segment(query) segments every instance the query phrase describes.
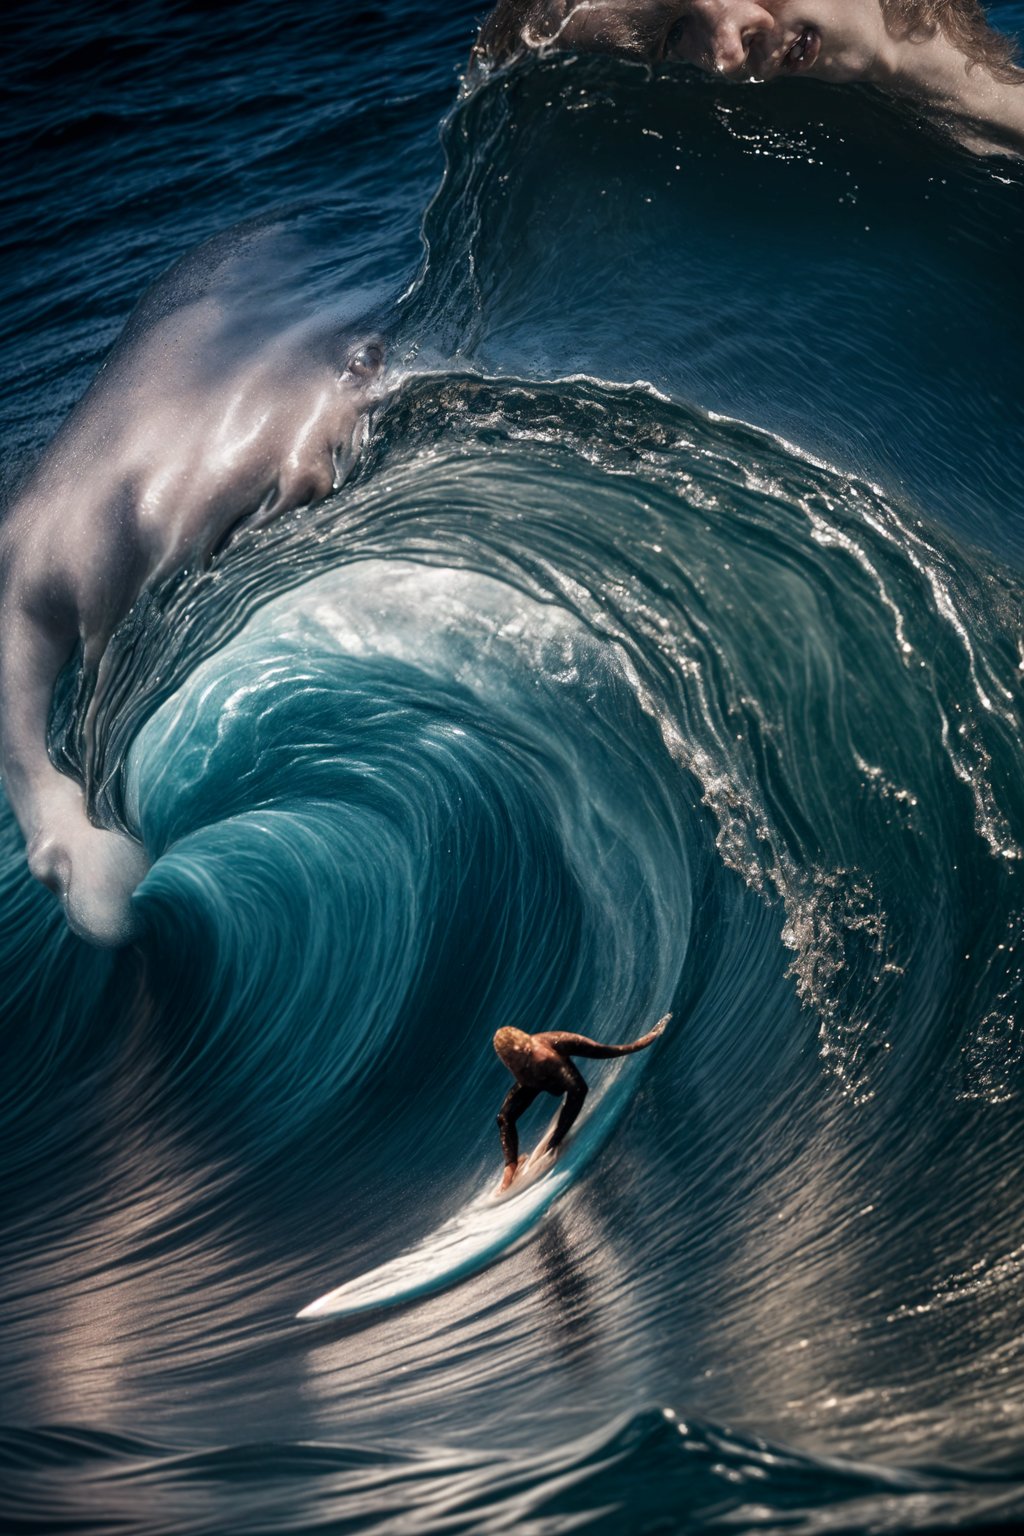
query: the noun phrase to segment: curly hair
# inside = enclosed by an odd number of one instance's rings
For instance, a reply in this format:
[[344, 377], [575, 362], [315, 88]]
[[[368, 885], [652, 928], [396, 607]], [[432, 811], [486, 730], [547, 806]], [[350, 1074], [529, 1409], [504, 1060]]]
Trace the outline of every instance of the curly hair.
[[[1017, 50], [1012, 40], [989, 26], [980, 0], [879, 0], [888, 31], [897, 38], [926, 40], [940, 30], [974, 64], [980, 64], [999, 79], [1016, 79]], [[567, 14], [572, 8], [571, 0], [499, 0], [483, 25], [472, 54], [474, 62], [490, 65], [506, 64], [521, 54], [553, 42]]]
[[483, 24], [472, 51], [471, 61], [490, 66], [500, 66], [511, 62], [522, 54], [552, 41], [563, 18], [564, 7], [549, 0], [497, 0], [494, 9]]
[[940, 31], [974, 64], [981, 64], [999, 79], [1016, 79], [1017, 48], [1011, 39], [990, 27], [979, 0], [879, 0], [887, 28], [895, 37], [925, 39]]

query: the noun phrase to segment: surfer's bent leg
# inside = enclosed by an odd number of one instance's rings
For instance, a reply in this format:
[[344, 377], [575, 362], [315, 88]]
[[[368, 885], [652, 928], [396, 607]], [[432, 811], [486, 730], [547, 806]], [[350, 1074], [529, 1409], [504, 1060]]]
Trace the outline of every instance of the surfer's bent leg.
[[508, 1092], [497, 1117], [500, 1138], [506, 1166], [514, 1170], [518, 1164], [518, 1138], [516, 1122], [521, 1114], [532, 1104], [539, 1094], [539, 1089], [516, 1085]]
[[565, 1096], [554, 1131], [548, 1144], [548, 1150], [553, 1151], [558, 1147], [570, 1129], [582, 1108], [589, 1087], [580, 1073], [570, 1062], [566, 1060], [560, 1079]]

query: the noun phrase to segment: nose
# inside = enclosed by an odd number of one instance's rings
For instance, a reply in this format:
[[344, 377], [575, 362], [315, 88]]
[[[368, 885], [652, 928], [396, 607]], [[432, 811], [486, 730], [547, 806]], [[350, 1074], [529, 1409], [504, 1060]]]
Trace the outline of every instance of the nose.
[[746, 67], [752, 46], [757, 39], [774, 28], [775, 23], [771, 13], [758, 4], [730, 6], [728, 13], [718, 18], [711, 32], [709, 51], [712, 68], [719, 73], [732, 75], [742, 72]]

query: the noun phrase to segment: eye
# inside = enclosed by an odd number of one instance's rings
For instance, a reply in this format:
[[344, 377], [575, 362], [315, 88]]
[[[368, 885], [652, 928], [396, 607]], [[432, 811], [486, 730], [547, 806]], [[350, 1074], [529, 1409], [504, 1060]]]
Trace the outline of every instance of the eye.
[[670, 54], [682, 45], [686, 35], [689, 31], [691, 18], [684, 14], [672, 24], [665, 37], [663, 50], [665, 54]]
[[372, 342], [360, 346], [350, 357], [347, 364], [347, 372], [359, 378], [369, 377], [379, 372], [384, 362], [384, 354], [382, 346], [378, 343]]

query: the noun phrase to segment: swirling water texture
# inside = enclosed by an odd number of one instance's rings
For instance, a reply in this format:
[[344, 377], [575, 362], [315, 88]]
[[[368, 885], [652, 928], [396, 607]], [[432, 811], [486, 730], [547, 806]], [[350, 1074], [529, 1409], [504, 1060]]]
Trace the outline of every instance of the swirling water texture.
[[[723, 321], [732, 274], [721, 274], [703, 348], [690, 307], [660, 280], [685, 232], [667, 200], [642, 222], [667, 106], [662, 86], [624, 69], [548, 65], [472, 97], [446, 128], [447, 177], [426, 221], [430, 260], [398, 310], [407, 377], [378, 416], [358, 477], [328, 504], [235, 539], [214, 561], [147, 602], [117, 636], [99, 724], [98, 809], [140, 831], [158, 859], [139, 897], [145, 932], [137, 954], [93, 955], [64, 933], [46, 894], [30, 888], [11, 827], [4, 827], [5, 1141], [4, 1519], [28, 1529], [277, 1530], [336, 1524], [371, 1529], [644, 1529], [644, 1524], [902, 1528], [1010, 1516], [1020, 1508], [1020, 965], [1020, 585], [1015, 566], [965, 542], [1016, 549], [1013, 326], [996, 279], [967, 304], [978, 350], [957, 360], [976, 386], [958, 412], [960, 378], [922, 379], [921, 364], [827, 316], [792, 351], [821, 363], [815, 422], [795, 399], [798, 365], [762, 384], [794, 304], [779, 297]], [[493, 1115], [503, 1089], [488, 1035], [509, 1018], [614, 1036], [672, 1002], [677, 1025], [645, 1064], [593, 1071], [623, 1111], [614, 1135], [534, 1237], [495, 1268], [394, 1317], [297, 1331], [296, 1306], [425, 1237], [495, 1174]], [[790, 131], [758, 100], [758, 154], [722, 120], [754, 109], [691, 82], [672, 131], [688, 124], [696, 188], [753, 166], [759, 229], [792, 256], [808, 232], [762, 216], [767, 188], [807, 195]], [[608, 215], [587, 248], [588, 181], [577, 158], [562, 222], [545, 219], [539, 145], [562, 145], [575, 120], [632, 169], [637, 216]], [[921, 195], [939, 166], [992, 272], [1021, 205], [1011, 170], [982, 171], [928, 138], [900, 168]], [[844, 465], [843, 472], [684, 400], [745, 415]], [[816, 142], [828, 173], [844, 174], [845, 97]], [[872, 275], [890, 323], [899, 309], [889, 225]], [[961, 294], [963, 247], [947, 253], [916, 232], [933, 274]], [[863, 156], [858, 195], [884, 211], [892, 189]], [[723, 244], [726, 225], [690, 201], [694, 240]], [[883, 111], [862, 132], [900, 143]]]

